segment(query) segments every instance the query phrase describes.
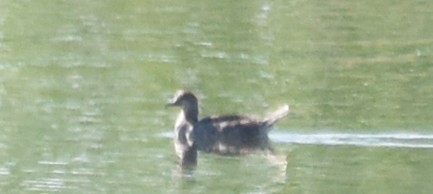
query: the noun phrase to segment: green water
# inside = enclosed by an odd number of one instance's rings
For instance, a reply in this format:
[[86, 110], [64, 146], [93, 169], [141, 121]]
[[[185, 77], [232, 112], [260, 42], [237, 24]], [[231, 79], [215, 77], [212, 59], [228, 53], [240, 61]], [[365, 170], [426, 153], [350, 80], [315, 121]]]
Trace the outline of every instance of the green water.
[[[330, 193], [430, 193], [433, 189], [433, 35], [433, 3], [427, 0], [401, 1], [384, 0], [348, 1], [280, 0], [224, 1], [156, 1], [98, 1], [0, 0], [0, 193]], [[228, 157], [200, 154], [198, 169], [191, 176], [181, 176], [176, 169], [176, 160], [170, 135], [177, 110], [163, 108], [163, 103], [179, 88], [189, 88], [200, 96], [202, 114], [225, 113], [245, 113], [261, 115], [284, 103], [290, 103], [291, 114], [279, 123], [273, 133], [274, 143], [287, 163], [285, 172], [260, 154], [242, 157]], [[325, 139], [315, 135], [325, 133]]]

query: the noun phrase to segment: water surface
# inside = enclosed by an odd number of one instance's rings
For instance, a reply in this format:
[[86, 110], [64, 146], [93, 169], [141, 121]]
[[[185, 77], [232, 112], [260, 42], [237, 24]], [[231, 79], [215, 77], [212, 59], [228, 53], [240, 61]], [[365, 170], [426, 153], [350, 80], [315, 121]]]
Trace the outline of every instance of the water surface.
[[[433, 73], [432, 2], [425, 0], [406, 1], [372, 0], [355, 2], [298, 0], [200, 1], [77, 1], [12, 1], [0, 0], [0, 193], [333, 193], [432, 193], [433, 132]], [[202, 116], [217, 113], [243, 113], [262, 115], [284, 103], [289, 103], [292, 111], [288, 117], [280, 122], [270, 135], [286, 164], [283, 168], [262, 154], [240, 157], [226, 157], [200, 153], [198, 169], [190, 176], [179, 175], [170, 134], [177, 110], [163, 108], [163, 103], [179, 88], [190, 88], [200, 96]]]

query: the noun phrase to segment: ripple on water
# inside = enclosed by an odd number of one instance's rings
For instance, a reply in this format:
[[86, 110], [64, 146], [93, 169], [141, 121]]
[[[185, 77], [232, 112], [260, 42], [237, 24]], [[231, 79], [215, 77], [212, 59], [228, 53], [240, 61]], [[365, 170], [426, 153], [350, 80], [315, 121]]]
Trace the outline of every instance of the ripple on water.
[[0, 176], [10, 175], [10, 173], [9, 169], [4, 167], [0, 167]]
[[415, 148], [433, 148], [433, 134], [410, 132], [412, 133], [290, 133], [278, 131], [274, 131], [270, 133], [270, 138], [275, 142], [283, 143], [302, 144], [331, 145], [349, 145], [371, 147], [392, 147]]
[[41, 179], [31, 180], [25, 180], [21, 185], [25, 190], [34, 191], [52, 191], [50, 192], [57, 191], [61, 191], [66, 189], [67, 188], [65, 185], [64, 179], [58, 178], [39, 178]]
[[[331, 132], [327, 133], [319, 132], [301, 133], [277, 131], [271, 131], [269, 136], [273, 142], [280, 143], [308, 145], [348, 145], [370, 147], [390, 147], [413, 148], [433, 148], [433, 134], [411, 132], [413, 133], [341, 133], [333, 133]], [[170, 131], [165, 131], [159, 135], [166, 138], [173, 138], [174, 134]]]

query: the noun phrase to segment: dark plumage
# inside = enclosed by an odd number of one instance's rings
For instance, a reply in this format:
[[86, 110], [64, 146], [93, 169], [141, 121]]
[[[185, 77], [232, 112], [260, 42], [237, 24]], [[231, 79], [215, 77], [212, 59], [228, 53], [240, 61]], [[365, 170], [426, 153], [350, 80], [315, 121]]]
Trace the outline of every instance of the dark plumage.
[[196, 96], [189, 91], [179, 90], [171, 101], [166, 106], [181, 106], [181, 111], [177, 118], [174, 130], [175, 134], [174, 142], [176, 152], [181, 161], [181, 167], [189, 167], [197, 165], [197, 150], [222, 154], [243, 154], [258, 149], [272, 151], [268, 135], [270, 128], [281, 118], [287, 115], [289, 111], [289, 105], [284, 105], [271, 114], [263, 118], [255, 118], [244, 116], [234, 115], [212, 116], [198, 120], [198, 101]]

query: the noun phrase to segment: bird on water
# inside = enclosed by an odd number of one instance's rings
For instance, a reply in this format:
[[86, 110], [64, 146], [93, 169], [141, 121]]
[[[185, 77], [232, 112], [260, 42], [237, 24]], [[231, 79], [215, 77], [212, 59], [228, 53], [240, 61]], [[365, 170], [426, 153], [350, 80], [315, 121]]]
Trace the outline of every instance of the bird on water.
[[178, 90], [173, 97], [167, 104], [167, 106], [179, 106], [181, 110], [176, 120], [174, 128], [175, 133], [174, 138], [175, 151], [180, 160], [180, 165], [183, 169], [197, 166], [197, 150], [225, 155], [236, 155], [248, 153], [255, 150], [261, 150], [273, 152], [268, 135], [268, 133], [274, 124], [280, 119], [286, 116], [289, 112], [289, 106], [285, 104], [267, 116], [260, 118], [256, 118], [239, 115], [215, 115], [199, 119], [198, 98], [192, 92], [185, 90]]

